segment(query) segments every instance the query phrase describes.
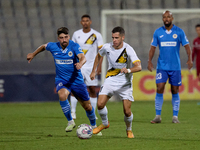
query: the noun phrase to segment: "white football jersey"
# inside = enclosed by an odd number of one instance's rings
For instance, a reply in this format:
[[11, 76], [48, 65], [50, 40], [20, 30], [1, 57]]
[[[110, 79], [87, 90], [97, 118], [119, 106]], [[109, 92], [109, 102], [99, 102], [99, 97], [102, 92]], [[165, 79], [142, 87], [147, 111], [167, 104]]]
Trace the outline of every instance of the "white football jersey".
[[132, 73], [124, 74], [126, 73], [120, 73], [121, 69], [124, 68], [132, 68], [134, 63], [138, 61], [140, 61], [137, 55], [132, 47], [128, 44], [124, 42], [123, 41], [123, 46], [121, 49], [117, 49], [113, 48], [112, 43], [108, 43], [104, 44], [102, 48], [99, 50], [99, 54], [102, 56], [107, 56], [108, 62], [109, 64], [106, 76], [106, 78], [105, 83], [107, 79], [112, 82], [114, 82], [117, 84], [121, 83], [123, 84], [127, 84], [131, 83], [132, 77]]
[[75, 31], [72, 37], [72, 40], [77, 43], [79, 44], [83, 51], [85, 55], [87, 61], [86, 62], [83, 66], [84, 67], [93, 67], [94, 61], [98, 51], [98, 48], [101, 48], [103, 44], [103, 40], [101, 34], [95, 30], [93, 29], [91, 29], [91, 31], [87, 33], [84, 33], [82, 28], [79, 30]]

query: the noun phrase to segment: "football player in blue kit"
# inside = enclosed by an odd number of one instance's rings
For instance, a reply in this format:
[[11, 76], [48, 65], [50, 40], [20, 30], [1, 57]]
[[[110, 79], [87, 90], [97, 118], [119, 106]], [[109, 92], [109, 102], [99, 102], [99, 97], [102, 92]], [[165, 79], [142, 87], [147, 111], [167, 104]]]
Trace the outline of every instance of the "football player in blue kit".
[[172, 25], [173, 17], [173, 16], [171, 12], [167, 10], [167, 11], [163, 12], [163, 20], [164, 26], [161, 27], [156, 30], [155, 30], [151, 44], [151, 47], [149, 52], [148, 67], [148, 71], [152, 71], [153, 68], [152, 59], [154, 55], [156, 47], [159, 46], [159, 55], [157, 63], [157, 67], [156, 80], [157, 90], [155, 100], [156, 117], [150, 122], [153, 123], [161, 123], [161, 113], [163, 101], [163, 94], [166, 82], [169, 78], [169, 83], [171, 84], [172, 102], [173, 110], [173, 114], [172, 123], [179, 123], [178, 116], [179, 108], [180, 104], [179, 91], [179, 87], [182, 83], [181, 78], [181, 72], [180, 53], [179, 55], [180, 48], [180, 44], [185, 47], [186, 53], [187, 51], [188, 58], [187, 63], [189, 71], [193, 66], [191, 49], [189, 45], [189, 42], [183, 30], [173, 24]]
[[68, 124], [65, 130], [66, 132], [70, 132], [75, 127], [75, 123], [71, 115], [70, 105], [67, 99], [70, 93], [72, 92], [78, 100], [84, 109], [85, 109], [87, 117], [89, 118], [91, 126], [94, 128], [96, 127], [96, 121], [94, 109], [91, 104], [90, 101], [89, 95], [80, 70], [83, 65], [86, 61], [84, 54], [82, 50], [78, 44], [73, 42], [70, 38], [69, 32], [67, 28], [66, 27], [62, 27], [57, 30], [58, 40], [60, 42], [50, 42], [46, 44], [44, 44], [37, 48], [34, 52], [27, 55], [27, 59], [29, 63], [30, 63], [35, 56], [39, 53], [45, 50], [46, 50], [51, 52], [54, 59], [56, 70], [56, 74], [55, 81], [56, 89], [58, 93], [59, 98], [61, 107], [64, 114], [68, 121]]

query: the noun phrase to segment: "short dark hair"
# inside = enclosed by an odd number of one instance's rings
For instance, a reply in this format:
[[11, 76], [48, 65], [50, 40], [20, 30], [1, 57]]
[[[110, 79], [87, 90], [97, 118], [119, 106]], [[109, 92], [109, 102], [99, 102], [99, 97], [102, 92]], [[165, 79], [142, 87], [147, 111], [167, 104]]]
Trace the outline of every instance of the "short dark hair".
[[119, 27], [115, 27], [112, 31], [112, 33], [114, 33], [119, 32], [121, 36], [122, 35], [125, 35], [125, 31], [122, 27], [118, 26]]
[[200, 24], [197, 24], [195, 27], [195, 28], [200, 27]]
[[57, 33], [58, 37], [61, 33], [68, 34], [69, 34], [69, 32], [68, 28], [64, 27], [61, 27], [57, 29]]
[[85, 17], [90, 19], [91, 21], [91, 19], [90, 15], [86, 14], [84, 14], [81, 18], [81, 19], [85, 18]]

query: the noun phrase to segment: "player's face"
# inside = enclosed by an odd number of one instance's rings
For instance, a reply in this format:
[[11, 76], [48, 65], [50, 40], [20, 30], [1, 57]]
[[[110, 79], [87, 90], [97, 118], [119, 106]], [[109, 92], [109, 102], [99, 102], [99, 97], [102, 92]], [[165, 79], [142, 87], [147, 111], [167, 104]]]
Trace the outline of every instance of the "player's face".
[[163, 15], [163, 22], [166, 27], [168, 27], [172, 24], [173, 18], [172, 14], [168, 11], [166, 11]]
[[119, 49], [122, 48], [123, 44], [123, 41], [125, 37], [123, 36], [125, 35], [120, 35], [120, 33], [118, 32], [114, 33], [112, 33], [113, 46], [115, 49]]
[[90, 28], [90, 26], [92, 22], [88, 17], [84, 17], [83, 19], [82, 17], [81, 24], [82, 25], [84, 29], [86, 29]]
[[196, 31], [198, 35], [199, 38], [200, 36], [200, 27], [196, 27]]
[[65, 49], [67, 46], [68, 46], [70, 37], [69, 34], [66, 34], [62, 33], [58, 36], [58, 40], [60, 43], [61, 47]]

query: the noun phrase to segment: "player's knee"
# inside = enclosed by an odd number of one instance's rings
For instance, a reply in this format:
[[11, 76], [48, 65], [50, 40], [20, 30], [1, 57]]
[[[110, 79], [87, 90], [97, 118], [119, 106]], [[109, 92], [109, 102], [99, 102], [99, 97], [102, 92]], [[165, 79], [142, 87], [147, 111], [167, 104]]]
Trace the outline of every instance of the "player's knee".
[[92, 106], [88, 104], [89, 105], [85, 105], [84, 108], [86, 111], [91, 111], [92, 110]]
[[98, 110], [100, 110], [104, 108], [106, 106], [102, 103], [98, 102], [97, 106]]
[[131, 115], [131, 110], [124, 110], [124, 113], [126, 117], [130, 117]]

